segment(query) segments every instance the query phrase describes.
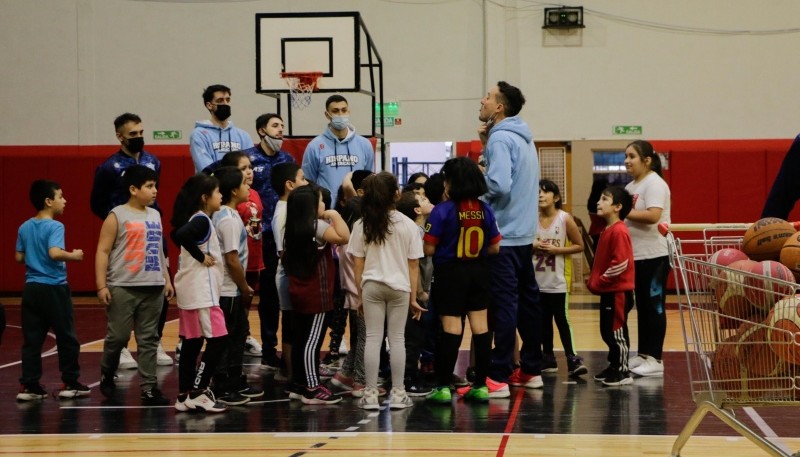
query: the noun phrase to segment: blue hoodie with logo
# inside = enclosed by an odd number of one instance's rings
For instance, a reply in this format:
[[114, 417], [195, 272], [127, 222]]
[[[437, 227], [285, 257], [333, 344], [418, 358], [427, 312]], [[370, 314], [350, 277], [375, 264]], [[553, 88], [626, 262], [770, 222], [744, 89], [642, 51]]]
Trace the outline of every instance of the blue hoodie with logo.
[[491, 128], [484, 152], [487, 170], [485, 175], [488, 191], [482, 198], [490, 205], [495, 214], [502, 236], [501, 246], [521, 246], [533, 243], [538, 221], [539, 162], [531, 131], [525, 122], [516, 115], [504, 119]]
[[228, 152], [241, 151], [254, 147], [254, 143], [248, 133], [234, 125], [231, 120], [224, 129], [208, 121], [197, 121], [195, 127], [190, 136], [190, 150], [196, 173], [200, 173], [206, 167], [219, 160]]
[[375, 152], [369, 140], [355, 133], [354, 128], [350, 127], [347, 135], [342, 141], [337, 138], [330, 128], [326, 128], [322, 135], [315, 137], [307, 146], [303, 157], [302, 166], [305, 177], [328, 189], [331, 193], [333, 205], [337, 200], [337, 192], [347, 173], [358, 170], [374, 171], [374, 162]]

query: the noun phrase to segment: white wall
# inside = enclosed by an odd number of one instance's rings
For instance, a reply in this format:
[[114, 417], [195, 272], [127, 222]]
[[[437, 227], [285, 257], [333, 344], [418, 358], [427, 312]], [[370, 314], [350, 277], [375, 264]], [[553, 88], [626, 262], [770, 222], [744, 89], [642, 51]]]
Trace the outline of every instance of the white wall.
[[[255, 135], [252, 123], [257, 115], [275, 108], [268, 98], [255, 94], [255, 13], [277, 12], [360, 11], [384, 61], [385, 97], [401, 101], [403, 126], [387, 129], [387, 141], [434, 141], [475, 138], [479, 100], [489, 85], [502, 78], [521, 87], [529, 102], [523, 113], [538, 139], [612, 138], [611, 127], [618, 124], [643, 125], [646, 138], [766, 138], [795, 136], [800, 115], [800, 92], [795, 90], [800, 33], [765, 35], [696, 33], [660, 30], [622, 22], [616, 16], [688, 27], [733, 30], [773, 30], [793, 27], [800, 16], [800, 2], [789, 0], [754, 2], [747, 0], [586, 0], [586, 29], [576, 33], [552, 33], [541, 30], [543, 1], [503, 0], [467, 0], [412, 2], [369, 0], [146, 1], [142, 0], [0, 0], [0, 104], [6, 117], [0, 125], [0, 145], [115, 144], [112, 119], [124, 110], [142, 114], [147, 129], [182, 129], [185, 143], [195, 120], [208, 118], [199, 94], [206, 85], [220, 81], [233, 88], [233, 121]], [[323, 128], [321, 100], [315, 96], [315, 103], [298, 117], [296, 125], [313, 135]], [[354, 118], [360, 131], [367, 131], [369, 103], [357, 101]]]

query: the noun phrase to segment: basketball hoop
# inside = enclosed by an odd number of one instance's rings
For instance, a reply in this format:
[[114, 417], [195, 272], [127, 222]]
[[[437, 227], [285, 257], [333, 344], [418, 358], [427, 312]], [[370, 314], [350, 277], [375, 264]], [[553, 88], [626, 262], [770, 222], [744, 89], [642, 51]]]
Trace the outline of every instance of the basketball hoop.
[[293, 107], [299, 109], [303, 109], [311, 104], [311, 95], [317, 88], [317, 83], [319, 79], [324, 74], [321, 72], [281, 72], [281, 78], [285, 80], [290, 90], [290, 99]]

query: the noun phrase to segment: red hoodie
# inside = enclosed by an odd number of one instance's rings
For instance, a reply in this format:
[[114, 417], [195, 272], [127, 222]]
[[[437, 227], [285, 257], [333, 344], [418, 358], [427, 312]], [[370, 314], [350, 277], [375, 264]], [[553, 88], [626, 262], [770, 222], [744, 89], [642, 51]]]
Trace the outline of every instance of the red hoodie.
[[593, 265], [587, 285], [589, 290], [595, 294], [630, 291], [634, 289], [634, 262], [631, 238], [627, 227], [623, 221], [619, 221], [606, 228], [600, 235]]

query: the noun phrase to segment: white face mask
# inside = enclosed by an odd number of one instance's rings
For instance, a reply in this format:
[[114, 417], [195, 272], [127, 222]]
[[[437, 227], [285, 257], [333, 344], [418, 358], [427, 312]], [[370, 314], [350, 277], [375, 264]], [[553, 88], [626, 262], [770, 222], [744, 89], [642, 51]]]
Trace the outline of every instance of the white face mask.
[[275, 152], [277, 152], [281, 150], [283, 139], [279, 138], [272, 137], [268, 135], [267, 135], [263, 137], [263, 138], [269, 147], [271, 149]]
[[349, 124], [349, 117], [345, 116], [332, 116], [330, 124], [333, 129], [338, 130], [343, 130], [348, 128]]

